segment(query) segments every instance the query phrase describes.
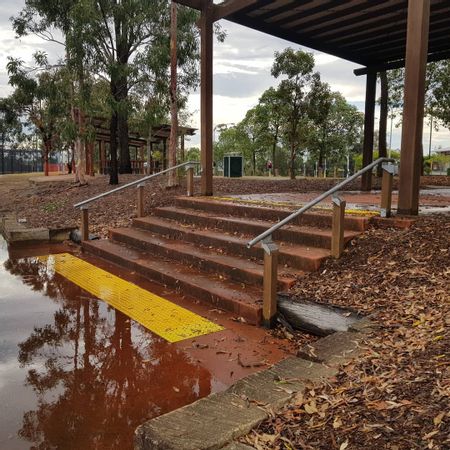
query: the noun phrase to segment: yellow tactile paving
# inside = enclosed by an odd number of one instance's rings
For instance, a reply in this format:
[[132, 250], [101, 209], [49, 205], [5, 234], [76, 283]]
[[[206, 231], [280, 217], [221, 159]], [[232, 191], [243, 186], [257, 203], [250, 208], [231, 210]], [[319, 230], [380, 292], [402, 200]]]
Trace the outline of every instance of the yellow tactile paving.
[[186, 339], [222, 330], [222, 327], [194, 313], [114, 275], [68, 253], [38, 257], [40, 261], [44, 262], [57, 273], [63, 276], [94, 296], [106, 302], [132, 319], [138, 322], [156, 334], [170, 342], [176, 342]]
[[[288, 202], [279, 201], [261, 200], [243, 199], [236, 197], [210, 197], [210, 199], [218, 201], [239, 203], [253, 205], [261, 206], [299, 208], [305, 205], [303, 204], [296, 204]], [[379, 216], [380, 212], [375, 210], [353, 209], [346, 209], [344, 213], [352, 215], [369, 216]], [[323, 206], [317, 205], [312, 208], [314, 210], [321, 210], [330, 211], [333, 209], [328, 206]]]

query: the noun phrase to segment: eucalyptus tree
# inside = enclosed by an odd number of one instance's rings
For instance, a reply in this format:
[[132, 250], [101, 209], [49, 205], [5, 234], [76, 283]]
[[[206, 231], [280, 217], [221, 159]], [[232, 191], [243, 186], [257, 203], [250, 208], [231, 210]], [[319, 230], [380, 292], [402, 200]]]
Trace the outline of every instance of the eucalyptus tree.
[[279, 169], [278, 159], [276, 154], [284, 124], [285, 104], [279, 89], [271, 87], [264, 92], [260, 98], [258, 106], [259, 106], [258, 113], [259, 119], [263, 124], [262, 128], [271, 147], [271, 155], [272, 165], [275, 171]]
[[[170, 1], [164, 0], [26, 0], [24, 9], [15, 21], [16, 30], [24, 32], [31, 31], [53, 40], [51, 30], [53, 26], [62, 31], [66, 38], [65, 43], [80, 57], [89, 63], [89, 69], [109, 81], [111, 116], [110, 126], [111, 142], [111, 155], [113, 168], [118, 141], [120, 152], [120, 172], [131, 172], [130, 154], [128, 144], [128, 118], [131, 106], [128, 95], [139, 85], [164, 82], [167, 93], [169, 95], [168, 77], [170, 64], [169, 40], [170, 18]], [[199, 33], [196, 23], [199, 14], [194, 9], [179, 6], [177, 16], [177, 66], [179, 70], [178, 94], [189, 90], [198, 84]], [[110, 181], [113, 185], [119, 181], [113, 169]], [[219, 28], [218, 37], [223, 39], [224, 35]]]
[[18, 112], [24, 115], [29, 123], [34, 126], [40, 137], [43, 145], [44, 173], [48, 176], [48, 165], [49, 157], [60, 137], [61, 123], [67, 119], [69, 88], [60, 67], [49, 67], [46, 53], [36, 52], [33, 58], [35, 63], [34, 67], [26, 67], [22, 59], [10, 57], [7, 66], [9, 82], [15, 89], [12, 95], [13, 100]]
[[290, 159], [289, 170], [291, 179], [295, 179], [295, 163], [296, 157], [299, 153], [304, 135], [301, 135], [308, 118], [308, 102], [307, 95], [315, 79], [319, 77], [318, 73], [314, 71], [314, 56], [310, 53], [300, 51], [296, 51], [291, 48], [287, 48], [282, 52], [275, 52], [275, 60], [271, 72], [275, 78], [284, 77], [280, 83], [278, 89], [281, 98], [285, 105], [284, 114], [284, 133], [287, 144], [290, 150]]
[[337, 162], [341, 162], [354, 151], [358, 149], [358, 145], [361, 141], [363, 126], [363, 114], [358, 111], [356, 107], [348, 103], [344, 97], [338, 92], [332, 92], [327, 84], [321, 82], [311, 91], [310, 98], [310, 109], [311, 125], [308, 144], [311, 156], [317, 159], [319, 168], [323, 168], [325, 158], [329, 158]]
[[13, 144], [21, 134], [23, 129], [22, 123], [20, 119], [20, 114], [12, 96], [0, 98], [0, 143], [2, 151], [4, 150], [5, 144]]

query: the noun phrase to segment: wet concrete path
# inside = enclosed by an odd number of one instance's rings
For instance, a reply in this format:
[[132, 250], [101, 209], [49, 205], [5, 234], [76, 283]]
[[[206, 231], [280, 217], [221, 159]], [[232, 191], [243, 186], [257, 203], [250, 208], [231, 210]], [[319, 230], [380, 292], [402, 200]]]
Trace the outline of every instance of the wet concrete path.
[[[238, 199], [243, 201], [260, 202], [272, 202], [285, 204], [286, 207], [300, 207], [319, 196], [323, 192], [300, 192], [296, 193], [290, 192], [285, 193], [249, 194], [245, 195], [231, 195], [228, 197]], [[446, 213], [450, 212], [450, 187], [420, 189], [420, 214], [435, 213]], [[347, 209], [366, 210], [378, 211], [380, 207], [381, 195], [380, 191], [365, 192], [359, 191], [343, 191], [339, 193], [347, 201]], [[331, 197], [330, 197], [319, 203], [319, 207], [331, 208]], [[392, 206], [396, 210], [398, 198], [398, 192], [394, 191], [392, 197]]]
[[190, 403], [213, 392], [221, 391], [238, 379], [284, 358], [291, 351], [288, 342], [270, 337], [264, 330], [241, 323], [227, 313], [223, 313], [133, 275], [121, 273], [118, 268], [91, 257], [82, 258], [223, 326], [222, 331], [172, 344], [155, 335], [106, 303], [100, 301], [59, 275], [49, 270], [34, 256], [69, 251], [64, 247], [7, 250], [5, 242], [0, 239], [0, 449], [50, 448], [67, 449], [131, 449], [134, 429], [144, 421]]

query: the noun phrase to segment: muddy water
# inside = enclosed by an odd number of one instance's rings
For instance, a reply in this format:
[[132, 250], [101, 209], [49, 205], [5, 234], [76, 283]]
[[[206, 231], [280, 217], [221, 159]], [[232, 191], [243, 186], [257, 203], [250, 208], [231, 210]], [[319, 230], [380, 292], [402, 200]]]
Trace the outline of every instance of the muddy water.
[[146, 420], [184, 405], [223, 387], [213, 376], [178, 347], [169, 344], [132, 321], [103, 302], [90, 298], [79, 288], [57, 275], [49, 274], [35, 258], [10, 259], [4, 241], [0, 241], [0, 448], [10, 450], [30, 448], [85, 449], [132, 449], [132, 437], [135, 427]]

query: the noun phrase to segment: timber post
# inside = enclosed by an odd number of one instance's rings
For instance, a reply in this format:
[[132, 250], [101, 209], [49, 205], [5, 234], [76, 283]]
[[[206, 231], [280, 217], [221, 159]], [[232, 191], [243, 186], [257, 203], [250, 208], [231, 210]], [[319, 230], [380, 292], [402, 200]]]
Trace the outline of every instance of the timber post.
[[387, 218], [391, 216], [392, 192], [393, 184], [394, 164], [386, 164], [382, 166], [382, 181], [381, 196], [380, 215]]
[[89, 240], [89, 220], [88, 207], [86, 206], [81, 206], [80, 210], [81, 212], [81, 230], [80, 228], [81, 234], [81, 241], [85, 241]]
[[201, 71], [200, 95], [201, 133], [201, 165], [202, 169], [201, 178], [201, 194], [205, 196], [209, 196], [213, 195], [213, 11], [214, 5], [211, 0], [203, 0], [202, 5], [200, 21], [201, 39]]
[[422, 145], [426, 72], [430, 15], [430, 0], [409, 0], [408, 5], [406, 49], [403, 118], [402, 125], [401, 156], [399, 178], [398, 214], [417, 215], [419, 206], [419, 190], [422, 161]]
[[[370, 164], [373, 160], [374, 132], [375, 109], [376, 97], [376, 91], [377, 73], [371, 69], [367, 74], [366, 85], [365, 110], [364, 125], [363, 161], [362, 166], [364, 167]], [[368, 171], [362, 175], [361, 184], [361, 189], [364, 191], [370, 191], [372, 186], [372, 172]]]
[[187, 196], [191, 197], [194, 196], [194, 167], [190, 164], [188, 167], [187, 165], [186, 176], [187, 192]]
[[139, 183], [137, 187], [137, 217], [139, 218], [144, 217], [144, 191], [145, 183]]
[[332, 231], [331, 254], [333, 258], [339, 259], [343, 253], [344, 245], [344, 231], [345, 213], [346, 201], [338, 196], [334, 196], [332, 200], [333, 207], [332, 226]]
[[278, 258], [279, 250], [277, 245], [272, 240], [272, 236], [269, 236], [262, 241], [262, 247], [264, 251], [264, 266], [263, 289], [263, 325], [267, 328], [272, 328], [275, 324], [277, 312], [277, 291], [278, 269]]

